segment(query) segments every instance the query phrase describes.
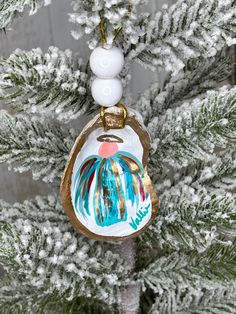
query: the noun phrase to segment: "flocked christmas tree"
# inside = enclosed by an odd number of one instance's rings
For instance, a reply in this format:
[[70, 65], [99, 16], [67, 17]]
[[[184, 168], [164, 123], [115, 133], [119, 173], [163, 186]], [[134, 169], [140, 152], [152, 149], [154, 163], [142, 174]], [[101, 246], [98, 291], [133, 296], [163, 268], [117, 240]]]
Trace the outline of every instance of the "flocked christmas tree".
[[[236, 313], [236, 197], [233, 192], [236, 185], [236, 155], [235, 148], [236, 128], [236, 88], [226, 83], [232, 71], [232, 58], [225, 48], [235, 44], [236, 20], [236, 0], [179, 0], [173, 5], [154, 14], [143, 13], [145, 0], [98, 0], [94, 1], [74, 0], [70, 21], [74, 23], [73, 37], [78, 40], [85, 34], [90, 48], [94, 49], [100, 42], [99, 25], [102, 19], [106, 27], [108, 45], [112, 44], [113, 32], [123, 26], [123, 31], [115, 40], [125, 53], [126, 67], [121, 76], [126, 87], [124, 103], [140, 111], [153, 141], [149, 163], [149, 171], [159, 196], [160, 207], [157, 219], [143, 235], [123, 243], [109, 243], [90, 240], [74, 230], [60, 203], [59, 184], [71, 148], [79, 131], [69, 125], [74, 119], [78, 120], [86, 113], [92, 113], [98, 111], [90, 95], [91, 71], [87, 65], [89, 60], [82, 60], [70, 52], [50, 47], [46, 53], [37, 48], [30, 51], [15, 50], [7, 59], [0, 59], [0, 98], [7, 108], [14, 107], [14, 115], [0, 111], [0, 163], [8, 163], [10, 169], [20, 172], [31, 171], [34, 180], [42, 180], [55, 186], [55, 194], [12, 205], [0, 201], [0, 262], [7, 271], [0, 284], [0, 313], [7, 313], [117, 313], [216, 313]], [[164, 83], [154, 83], [147, 91], [141, 91], [139, 99], [133, 99], [128, 90], [131, 62], [138, 62], [148, 70], [158, 71], [163, 68], [168, 75]], [[30, 13], [34, 13], [49, 1], [34, 0], [10, 1], [1, 0], [0, 5], [0, 29], [6, 32], [13, 17], [24, 10], [30, 9]]]

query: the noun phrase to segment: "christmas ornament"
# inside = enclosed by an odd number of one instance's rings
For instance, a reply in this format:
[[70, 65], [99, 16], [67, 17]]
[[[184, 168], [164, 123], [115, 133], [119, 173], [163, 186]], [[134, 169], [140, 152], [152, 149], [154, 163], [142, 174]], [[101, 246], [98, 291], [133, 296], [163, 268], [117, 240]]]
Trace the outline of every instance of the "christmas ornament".
[[64, 207], [74, 226], [84, 234], [95, 239], [104, 240], [122, 240], [137, 235], [144, 230], [156, 216], [158, 204], [157, 196], [154, 190], [146, 169], [149, 151], [150, 141], [149, 136], [136, 112], [130, 109], [127, 117], [125, 107], [119, 105], [119, 107], [103, 108], [100, 115], [98, 115], [85, 127], [75, 143], [70, 155], [61, 186], [61, 194]]
[[61, 194], [63, 205], [74, 226], [82, 233], [92, 238], [100, 240], [123, 240], [134, 236], [144, 231], [156, 216], [158, 207], [158, 199], [150, 179], [147, 173], [147, 163], [150, 145], [150, 139], [139, 115], [131, 109], [127, 110], [120, 102], [123, 92], [121, 80], [117, 77], [124, 67], [124, 57], [121, 50], [115, 47], [108, 49], [103, 48], [106, 41], [103, 25], [101, 22], [101, 31], [103, 46], [95, 49], [90, 58], [90, 68], [96, 76], [91, 85], [92, 97], [101, 106], [100, 114], [88, 123], [76, 141], [70, 155], [61, 184]]

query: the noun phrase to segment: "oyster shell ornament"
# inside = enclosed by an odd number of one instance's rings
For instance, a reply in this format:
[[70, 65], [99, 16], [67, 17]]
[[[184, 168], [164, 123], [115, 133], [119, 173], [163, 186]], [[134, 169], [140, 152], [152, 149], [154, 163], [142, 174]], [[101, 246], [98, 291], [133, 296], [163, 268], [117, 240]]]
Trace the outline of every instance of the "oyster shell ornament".
[[95, 76], [91, 84], [91, 92], [94, 99], [100, 106], [100, 114], [90, 121], [77, 139], [70, 154], [61, 185], [61, 198], [65, 209], [74, 226], [83, 234], [96, 240], [124, 240], [132, 237], [144, 231], [157, 214], [158, 200], [151, 181], [147, 173], [147, 164], [150, 145], [150, 139], [141, 119], [135, 111], [128, 109], [120, 103], [123, 92], [122, 80], [117, 76], [121, 73], [125, 60], [122, 50], [117, 47], [106, 48], [106, 29], [101, 21], [100, 27], [102, 46], [94, 49], [90, 57], [90, 67]]
[[150, 144], [150, 138], [142, 123], [140, 116], [130, 108], [128, 113], [124, 106], [114, 106], [106, 109], [102, 109], [100, 115], [95, 116], [87, 125], [77, 139], [71, 151], [61, 184], [61, 198], [66, 212], [75, 228], [85, 235], [97, 240], [123, 240], [136, 236], [145, 230], [156, 216], [158, 207], [158, 199], [150, 179], [147, 173], [147, 166]]

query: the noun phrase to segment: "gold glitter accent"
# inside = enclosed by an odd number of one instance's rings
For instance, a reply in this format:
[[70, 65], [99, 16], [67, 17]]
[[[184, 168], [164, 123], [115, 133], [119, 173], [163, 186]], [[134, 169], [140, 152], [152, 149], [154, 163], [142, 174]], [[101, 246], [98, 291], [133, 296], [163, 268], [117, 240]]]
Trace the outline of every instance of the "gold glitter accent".
[[107, 142], [118, 143], [122, 143], [124, 142], [123, 139], [122, 139], [119, 137], [115, 135], [107, 134], [106, 134], [99, 136], [97, 139], [97, 141], [102, 142]]
[[101, 198], [101, 196], [99, 192], [99, 191], [101, 184], [101, 171], [103, 166], [105, 162], [105, 160], [103, 160], [100, 167], [99, 172], [98, 170], [97, 185], [96, 196], [95, 201], [96, 213], [99, 221], [102, 222], [103, 219], [102, 218], [99, 209], [99, 194]]
[[[123, 104], [119, 103], [115, 106], [120, 109], [121, 109], [122, 115], [123, 113], [123, 117], [120, 121], [120, 118], [119, 121], [116, 121], [116, 129], [123, 129], [125, 127], [127, 118], [128, 118], [128, 111], [126, 107]], [[109, 124], [106, 118], [106, 108], [102, 106], [100, 108], [100, 117], [102, 121], [103, 125], [105, 131], [107, 131], [112, 128]]]
[[118, 192], [119, 198], [119, 205], [121, 218], [125, 217], [124, 216], [125, 209], [124, 206], [124, 199], [122, 198], [121, 191], [121, 187], [120, 182], [118, 178], [119, 171], [116, 164], [115, 164], [113, 160], [111, 160], [112, 168], [113, 172], [115, 175], [115, 179]]

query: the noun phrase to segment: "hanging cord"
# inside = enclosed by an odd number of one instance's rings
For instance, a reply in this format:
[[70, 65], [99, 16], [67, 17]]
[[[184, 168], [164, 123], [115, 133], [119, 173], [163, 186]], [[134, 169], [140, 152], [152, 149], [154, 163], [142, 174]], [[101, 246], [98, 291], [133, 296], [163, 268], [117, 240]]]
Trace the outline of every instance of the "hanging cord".
[[[115, 31], [113, 40], [115, 41], [121, 33], [123, 31], [123, 27], [122, 26], [120, 27]], [[129, 5], [128, 8], [129, 13], [131, 14], [132, 10], [132, 5]]]
[[[105, 48], [106, 43], [107, 45], [107, 41], [106, 26], [102, 16], [102, 12], [101, 11], [99, 12], [100, 20], [101, 20], [99, 26], [101, 41], [102, 47]], [[128, 111], [124, 104], [119, 103], [115, 106], [117, 107], [122, 111], [123, 115], [123, 122], [121, 128], [124, 128], [125, 126], [126, 120], [128, 116]], [[109, 126], [107, 125], [105, 111], [105, 109], [102, 105], [100, 108], [100, 117], [102, 121], [104, 128], [105, 131], [109, 130]], [[121, 26], [115, 30], [114, 35], [113, 41], [115, 41], [121, 33], [123, 31], [123, 27]], [[131, 4], [129, 7], [129, 12], [131, 12], [132, 8]]]
[[[107, 43], [106, 25], [105, 24], [104, 20], [102, 16], [102, 11], [99, 12], [100, 20], [101, 20], [99, 26], [99, 27], [101, 38], [102, 47], [104, 48]], [[122, 32], [123, 31], [123, 27], [121, 26], [117, 28], [114, 33], [113, 41], [115, 41], [119, 36]], [[132, 5], [129, 5], [128, 8], [129, 13], [131, 14], [132, 9]]]
[[[107, 43], [107, 39], [106, 30], [105, 24], [101, 16], [101, 12], [99, 15], [100, 15], [101, 21], [99, 25], [99, 27], [101, 38], [102, 47], [104, 48]], [[114, 36], [113, 40], [115, 41], [121, 33], [123, 31], [123, 27], [122, 26], [120, 27], [119, 28], [115, 30], [114, 35]]]
[[107, 42], [106, 28], [100, 11], [99, 14], [101, 21], [99, 25], [100, 32], [101, 38], [102, 47], [104, 48]]
[[121, 33], [123, 31], [123, 27], [120, 27], [115, 31], [113, 40], [115, 41]]

